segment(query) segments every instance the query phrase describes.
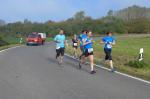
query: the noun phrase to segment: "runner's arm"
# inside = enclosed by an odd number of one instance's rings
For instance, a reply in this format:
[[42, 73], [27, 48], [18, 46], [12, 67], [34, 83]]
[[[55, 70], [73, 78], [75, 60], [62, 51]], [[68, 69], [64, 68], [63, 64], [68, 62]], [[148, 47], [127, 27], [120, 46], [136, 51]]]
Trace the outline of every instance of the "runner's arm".
[[116, 43], [114, 37], [111, 43], [110, 41], [111, 46], [112, 45], [116, 45], [114, 44]]
[[115, 41], [109, 43], [112, 45], [115, 45]]
[[78, 38], [78, 45], [80, 45], [80, 40]]
[[68, 43], [66, 39], [64, 42], [64, 43], [68, 48]]
[[100, 44], [104, 44], [107, 43], [103, 40], [101, 40]]
[[86, 40], [83, 40], [83, 45], [86, 45], [92, 42], [93, 41], [86, 42]]
[[57, 34], [54, 39], [55, 44], [56, 43], [60, 43], [57, 39]]
[[57, 41], [54, 40], [55, 43], [60, 43], [60, 42], [56, 40]]

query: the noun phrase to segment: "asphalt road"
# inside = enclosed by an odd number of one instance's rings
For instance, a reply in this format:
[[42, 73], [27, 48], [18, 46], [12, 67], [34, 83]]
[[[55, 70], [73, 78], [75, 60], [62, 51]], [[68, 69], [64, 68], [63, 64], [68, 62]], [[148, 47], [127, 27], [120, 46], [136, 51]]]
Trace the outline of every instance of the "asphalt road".
[[89, 66], [84, 66], [82, 70], [77, 69], [78, 62], [67, 57], [65, 57], [63, 65], [60, 67], [55, 59], [55, 49], [54, 44], [48, 44], [43, 46], [31, 46], [27, 47], [27, 46], [20, 47], [13, 49], [0, 53], [0, 99], [150, 99], [150, 84], [148, 84], [126, 77], [103, 70], [99, 68], [96, 68], [97, 73], [93, 75], [89, 74]]

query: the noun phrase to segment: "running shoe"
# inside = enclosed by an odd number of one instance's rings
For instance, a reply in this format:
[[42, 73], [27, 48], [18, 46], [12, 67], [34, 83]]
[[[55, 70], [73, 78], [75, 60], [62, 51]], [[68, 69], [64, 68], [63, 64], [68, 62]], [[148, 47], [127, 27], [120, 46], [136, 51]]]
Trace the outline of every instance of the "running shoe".
[[83, 68], [82, 67], [81, 62], [79, 62], [79, 69]]
[[95, 71], [94, 70], [89, 73], [91, 74], [95, 74], [97, 72]]
[[111, 71], [111, 72], [115, 72], [116, 70], [116, 68], [112, 68]]

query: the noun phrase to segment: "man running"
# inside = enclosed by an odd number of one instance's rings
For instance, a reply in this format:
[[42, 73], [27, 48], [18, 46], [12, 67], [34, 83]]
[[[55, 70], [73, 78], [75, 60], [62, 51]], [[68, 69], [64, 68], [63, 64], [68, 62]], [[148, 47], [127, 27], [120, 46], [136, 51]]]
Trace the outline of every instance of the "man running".
[[78, 44], [78, 39], [76, 34], [75, 34], [73, 39], [72, 40], [72, 45], [74, 52], [74, 58], [77, 58], [77, 54]]
[[107, 62], [108, 60], [111, 68], [111, 71], [114, 72], [115, 70], [115, 68], [114, 68], [111, 54], [112, 50], [112, 46], [115, 45], [115, 40], [112, 36], [112, 34], [113, 33], [109, 32], [107, 33], [107, 37], [106, 35], [103, 39], [102, 37], [101, 43], [104, 44], [104, 50], [106, 57], [105, 55], [105, 59]]
[[87, 38], [87, 30], [83, 30], [82, 32], [83, 33], [79, 35], [78, 40], [79, 38], [78, 42], [80, 45], [81, 54], [79, 58], [80, 62], [79, 63], [79, 69], [81, 69], [81, 63], [84, 63], [85, 61], [84, 50], [85, 52], [83, 42], [84, 37], [85, 38]]
[[85, 52], [84, 51], [83, 41], [81, 41], [85, 38], [87, 38], [87, 30], [83, 30], [82, 33], [83, 34], [80, 34], [78, 38], [79, 40], [80, 48], [81, 52]]
[[83, 38], [83, 45], [85, 50], [84, 53], [85, 57], [87, 57], [89, 59], [91, 68], [91, 72], [89, 73], [93, 74], [97, 72], [94, 70], [94, 62], [93, 49], [93, 41], [91, 37], [92, 36], [92, 32], [90, 30], [87, 34], [87, 38]]
[[[58, 63], [61, 65], [63, 61], [63, 58], [65, 50], [65, 46], [66, 42], [65, 38], [64, 31], [65, 30], [61, 29], [58, 35], [55, 36], [54, 40], [56, 43], [56, 59], [58, 59]], [[59, 59], [57, 58], [60, 57]]]

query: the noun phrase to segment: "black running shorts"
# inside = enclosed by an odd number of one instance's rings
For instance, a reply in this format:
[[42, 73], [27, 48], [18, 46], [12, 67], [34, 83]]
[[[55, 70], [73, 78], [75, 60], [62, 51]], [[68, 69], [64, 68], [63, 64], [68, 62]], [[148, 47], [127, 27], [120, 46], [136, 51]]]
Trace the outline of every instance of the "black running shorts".
[[61, 56], [59, 55], [64, 56], [65, 50], [64, 46], [63, 48], [56, 49], [57, 56]]
[[89, 49], [85, 49], [84, 53], [85, 57], [87, 57], [94, 54], [93, 51], [89, 51]]
[[105, 55], [105, 60], [112, 60], [112, 58], [111, 54], [112, 50], [110, 49], [104, 49]]

